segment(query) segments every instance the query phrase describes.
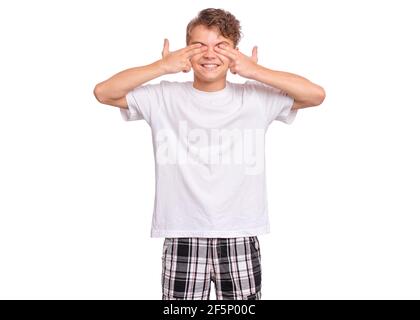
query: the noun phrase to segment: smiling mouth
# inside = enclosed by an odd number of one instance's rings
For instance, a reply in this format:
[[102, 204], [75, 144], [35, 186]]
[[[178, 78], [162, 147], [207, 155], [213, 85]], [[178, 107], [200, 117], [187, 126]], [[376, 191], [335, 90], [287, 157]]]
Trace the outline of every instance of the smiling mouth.
[[200, 64], [200, 65], [204, 70], [208, 71], [212, 71], [217, 70], [220, 65], [218, 64], [212, 64], [208, 63], [210, 64]]

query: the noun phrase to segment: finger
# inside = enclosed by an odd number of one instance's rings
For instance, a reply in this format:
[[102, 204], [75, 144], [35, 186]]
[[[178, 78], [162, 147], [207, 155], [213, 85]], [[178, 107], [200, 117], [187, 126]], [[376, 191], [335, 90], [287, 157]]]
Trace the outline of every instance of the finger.
[[189, 50], [193, 50], [197, 48], [199, 48], [203, 45], [200, 43], [197, 43], [193, 44], [186, 46], [183, 50], [186, 52], [191, 51]]
[[163, 57], [167, 55], [169, 52], [169, 40], [165, 38], [164, 41], [164, 46], [162, 51], [162, 55]]
[[183, 71], [184, 72], [189, 72], [190, 71], [192, 67], [190, 61], [189, 63], [188, 61], [187, 66]]
[[206, 50], [206, 46], [201, 46], [201, 47], [190, 50], [186, 53], [187, 58], [191, 58], [193, 56], [197, 54], [199, 54], [205, 51]]
[[229, 47], [223, 46], [224, 47], [216, 46], [215, 47], [216, 52], [218, 52], [224, 55], [233, 60], [236, 59], [237, 55], [237, 51], [231, 51], [234, 50]]
[[254, 45], [252, 52], [252, 59], [256, 62], [258, 61], [258, 57], [256, 56], [258, 56], [257, 49], [259, 47], [255, 46]]
[[229, 65], [229, 69], [232, 74], [236, 74], [237, 73], [235, 67], [234, 63], [230, 63]]

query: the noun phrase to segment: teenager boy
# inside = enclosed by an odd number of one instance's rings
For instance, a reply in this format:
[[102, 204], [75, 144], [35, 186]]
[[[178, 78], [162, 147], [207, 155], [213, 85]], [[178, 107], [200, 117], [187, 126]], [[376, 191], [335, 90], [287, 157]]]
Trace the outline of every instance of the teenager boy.
[[[186, 32], [186, 47], [175, 51], [169, 51], [169, 41], [165, 38], [161, 58], [150, 64], [125, 70], [96, 85], [94, 93], [98, 101], [104, 104], [119, 107], [123, 120], [128, 121], [144, 119], [152, 130], [155, 164], [155, 197], [151, 236], [164, 238], [162, 257], [162, 299], [209, 299], [211, 282], [215, 283], [216, 299], [261, 299], [261, 254], [257, 236], [269, 232], [266, 191], [264, 145], [265, 132], [272, 121], [277, 120], [290, 124], [295, 120], [298, 109], [320, 105], [326, 96], [323, 88], [298, 75], [269, 69], [257, 63], [257, 46], [253, 48], [251, 57], [244, 54], [237, 47], [241, 34], [240, 22], [230, 13], [221, 9], [209, 8], [201, 11], [188, 25]], [[193, 81], [180, 82], [163, 80], [155, 84], [144, 84], [163, 75], [189, 71], [193, 69]], [[233, 83], [226, 80], [228, 71], [248, 79], [243, 83]]]

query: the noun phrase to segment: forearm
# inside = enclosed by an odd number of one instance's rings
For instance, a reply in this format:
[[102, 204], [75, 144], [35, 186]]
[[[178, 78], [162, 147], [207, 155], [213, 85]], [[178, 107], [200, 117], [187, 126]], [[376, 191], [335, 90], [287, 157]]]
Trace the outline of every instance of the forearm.
[[291, 73], [280, 71], [271, 70], [260, 65], [258, 65], [257, 69], [252, 78], [254, 80], [259, 81], [276, 88], [283, 90], [297, 101], [305, 102], [309, 105], [317, 105], [321, 103], [325, 94], [324, 89], [320, 86], [311, 82], [307, 79], [298, 75]]
[[136, 87], [165, 74], [160, 59], [150, 64], [144, 66], [129, 68], [118, 73], [106, 80], [97, 84], [94, 89], [95, 95], [100, 100], [115, 100], [123, 97], [130, 91]]

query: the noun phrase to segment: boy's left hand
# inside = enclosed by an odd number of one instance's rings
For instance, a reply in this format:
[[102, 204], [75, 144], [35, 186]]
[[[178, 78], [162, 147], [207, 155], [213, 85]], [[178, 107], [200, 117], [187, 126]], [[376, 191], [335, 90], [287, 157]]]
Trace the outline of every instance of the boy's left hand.
[[230, 59], [230, 64], [229, 66], [230, 70], [233, 74], [237, 74], [243, 77], [248, 78], [252, 78], [255, 74], [258, 67], [257, 46], [254, 46], [252, 52], [252, 56], [247, 56], [242, 53], [237, 49], [221, 44], [219, 46], [215, 46], [215, 51], [225, 56]]

